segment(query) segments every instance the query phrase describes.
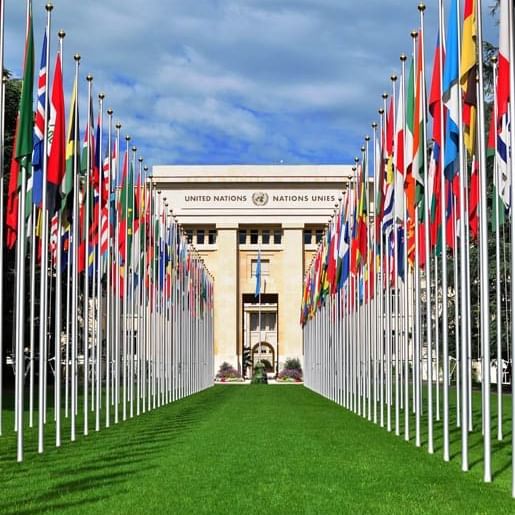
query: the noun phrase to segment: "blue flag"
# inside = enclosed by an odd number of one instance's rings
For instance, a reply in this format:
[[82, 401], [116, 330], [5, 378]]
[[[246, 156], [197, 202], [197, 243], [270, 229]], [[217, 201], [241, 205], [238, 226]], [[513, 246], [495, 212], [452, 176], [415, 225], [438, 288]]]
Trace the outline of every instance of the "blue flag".
[[42, 200], [43, 174], [45, 119], [45, 109], [47, 89], [47, 71], [46, 67], [47, 55], [47, 35], [45, 30], [42, 48], [41, 63], [38, 81], [38, 90], [37, 109], [35, 119], [33, 137], [33, 148], [32, 163], [34, 168], [33, 175], [32, 198], [33, 205], [37, 206], [41, 206]]
[[261, 260], [260, 251], [258, 251], [258, 254], [256, 268], [256, 281], [255, 296], [256, 298], [260, 296], [261, 290]]
[[446, 51], [444, 68], [443, 73], [443, 100], [447, 109], [445, 135], [445, 144], [444, 167], [446, 178], [451, 181], [456, 175], [459, 163], [458, 159], [459, 145], [459, 97], [460, 93], [459, 82], [459, 62], [458, 15], [456, 2], [452, 1], [449, 15], [446, 39]]

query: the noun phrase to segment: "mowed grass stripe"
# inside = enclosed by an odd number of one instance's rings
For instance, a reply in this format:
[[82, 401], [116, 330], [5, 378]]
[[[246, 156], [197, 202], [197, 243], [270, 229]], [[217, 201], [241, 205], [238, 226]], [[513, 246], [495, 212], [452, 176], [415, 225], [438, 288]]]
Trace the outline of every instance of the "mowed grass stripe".
[[477, 463], [469, 474], [461, 473], [458, 459], [449, 464], [443, 462], [439, 453], [432, 456], [397, 437], [300, 386], [219, 386], [87, 437], [79, 436], [76, 443], [64, 442], [60, 450], [52, 449], [50, 427], [47, 452], [39, 457], [32, 451], [22, 465], [5, 458], [5, 449], [14, 449], [14, 437], [1, 437], [0, 482], [3, 492], [0, 502], [1, 513], [153, 513], [513, 513], [515, 508], [505, 478], [487, 486], [481, 482], [481, 463]]

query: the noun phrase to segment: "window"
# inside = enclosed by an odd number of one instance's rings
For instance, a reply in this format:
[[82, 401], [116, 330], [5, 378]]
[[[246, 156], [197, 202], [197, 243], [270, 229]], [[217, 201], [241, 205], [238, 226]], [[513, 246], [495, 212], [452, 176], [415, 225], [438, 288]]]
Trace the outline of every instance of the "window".
[[187, 243], [190, 244], [192, 244], [193, 240], [193, 231], [192, 229], [188, 229], [185, 231], [186, 235]]
[[262, 244], [265, 245], [269, 245], [270, 243], [270, 230], [266, 229], [265, 228], [262, 232]]
[[205, 244], [205, 231], [202, 229], [198, 229], [196, 233], [196, 242], [198, 245], [202, 245]]
[[265, 312], [261, 313], [261, 324], [259, 318], [259, 313], [254, 312], [250, 314], [250, 330], [254, 332], [261, 330], [262, 331], [277, 331], [277, 318], [276, 313]]
[[323, 235], [323, 230], [321, 229], [317, 229], [316, 232], [315, 236], [316, 238], [316, 244], [318, 244], [322, 241]]
[[250, 232], [250, 242], [253, 246], [254, 245], [258, 244], [258, 239], [259, 231], [256, 229], [252, 229]]
[[[269, 275], [270, 265], [270, 260], [268, 259], [261, 259], [261, 275], [263, 276], [267, 276]], [[256, 275], [257, 263], [257, 259], [252, 259], [251, 264], [251, 277], [255, 277]]]
[[208, 241], [209, 245], [215, 245], [217, 240], [217, 233], [216, 229], [210, 229], [208, 233]]
[[306, 229], [305, 231], [304, 229], [304, 245], [311, 245], [312, 241], [312, 232], [310, 229]]
[[247, 231], [243, 229], [239, 231], [239, 244], [242, 245], [246, 244], [247, 235]]
[[273, 239], [273, 243], [276, 245], [280, 245], [282, 241], [282, 232], [279, 228], [278, 230], [274, 230]]

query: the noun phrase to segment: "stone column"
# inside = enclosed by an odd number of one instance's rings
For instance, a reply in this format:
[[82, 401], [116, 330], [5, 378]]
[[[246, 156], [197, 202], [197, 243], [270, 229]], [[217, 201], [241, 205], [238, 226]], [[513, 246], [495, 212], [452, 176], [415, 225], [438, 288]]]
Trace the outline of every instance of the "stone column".
[[225, 361], [231, 364], [234, 368], [238, 368], [237, 346], [238, 342], [238, 304], [239, 291], [238, 268], [238, 224], [224, 224], [217, 226], [217, 251], [210, 258], [208, 265], [215, 278], [214, 331], [215, 359], [215, 375], [220, 365]]
[[304, 256], [303, 247], [303, 224], [283, 224], [283, 235], [281, 263], [281, 272], [277, 277], [279, 288], [279, 332], [278, 336], [279, 372], [286, 358], [298, 358], [303, 362], [303, 335], [299, 320], [300, 307], [303, 283], [303, 260]]

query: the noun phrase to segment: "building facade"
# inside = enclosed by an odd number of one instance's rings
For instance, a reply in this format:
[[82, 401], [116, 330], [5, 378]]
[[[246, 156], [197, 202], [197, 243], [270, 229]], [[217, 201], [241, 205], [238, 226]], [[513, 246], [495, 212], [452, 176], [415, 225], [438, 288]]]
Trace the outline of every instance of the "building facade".
[[[215, 291], [214, 323], [215, 327], [215, 373], [221, 363], [227, 362], [248, 376], [250, 366], [261, 358], [270, 374], [279, 372], [286, 358], [303, 358], [303, 339], [299, 318], [304, 274], [324, 233], [324, 229], [340, 200], [346, 184], [353, 179], [352, 167], [343, 165], [311, 166], [284, 165], [250, 166], [154, 166], [151, 178], [184, 229], [190, 242], [194, 245], [214, 277]], [[256, 298], [256, 271], [259, 252], [261, 263], [261, 296]]]

